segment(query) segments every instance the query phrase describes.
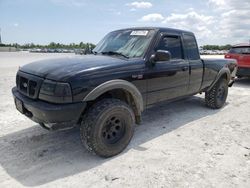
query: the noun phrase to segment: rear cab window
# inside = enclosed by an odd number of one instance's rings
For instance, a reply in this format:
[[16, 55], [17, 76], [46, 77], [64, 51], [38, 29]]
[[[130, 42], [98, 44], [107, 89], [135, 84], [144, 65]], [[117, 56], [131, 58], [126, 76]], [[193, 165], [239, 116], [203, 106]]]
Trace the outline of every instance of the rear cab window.
[[184, 34], [183, 37], [184, 42], [184, 46], [187, 58], [190, 60], [198, 60], [200, 59], [200, 55], [198, 50], [198, 46], [196, 40], [194, 36], [190, 34]]

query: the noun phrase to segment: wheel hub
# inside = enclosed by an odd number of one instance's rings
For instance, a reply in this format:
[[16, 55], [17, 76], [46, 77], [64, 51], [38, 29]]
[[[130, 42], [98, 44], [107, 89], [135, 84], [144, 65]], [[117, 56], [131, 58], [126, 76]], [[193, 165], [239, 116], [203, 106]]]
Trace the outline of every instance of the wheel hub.
[[217, 97], [219, 100], [223, 100], [224, 98], [225, 93], [225, 89], [222, 85], [218, 90]]
[[115, 116], [111, 116], [113, 117], [108, 118], [108, 120], [106, 121], [104, 126], [102, 130], [102, 137], [105, 143], [109, 144], [113, 144], [119, 141], [124, 135], [124, 125], [120, 118]]

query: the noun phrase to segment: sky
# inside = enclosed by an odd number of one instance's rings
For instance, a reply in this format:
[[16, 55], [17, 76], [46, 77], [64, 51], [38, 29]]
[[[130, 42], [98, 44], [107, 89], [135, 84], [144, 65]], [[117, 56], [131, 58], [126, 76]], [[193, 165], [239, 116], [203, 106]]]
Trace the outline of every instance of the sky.
[[0, 24], [2, 39], [2, 43], [18, 43], [23, 44], [27, 43], [46, 44], [52, 42], [68, 44], [68, 43], [91, 42], [95, 44], [102, 39], [104, 35], [113, 30], [124, 28], [140, 26], [151, 26], [177, 28], [194, 32], [197, 38], [199, 45], [212, 44], [218, 45], [231, 44], [235, 44], [250, 41], [250, 0], [149, 0], [147, 1], [121, 0], [27, 0], [0, 0]]

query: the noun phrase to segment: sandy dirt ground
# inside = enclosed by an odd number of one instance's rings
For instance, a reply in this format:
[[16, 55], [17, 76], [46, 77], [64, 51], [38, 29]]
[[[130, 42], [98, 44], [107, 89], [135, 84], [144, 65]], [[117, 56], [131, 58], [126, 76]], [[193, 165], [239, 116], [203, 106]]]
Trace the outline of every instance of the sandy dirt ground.
[[144, 112], [142, 124], [136, 128], [135, 134], [128, 148], [121, 154], [112, 158], [104, 159], [89, 154], [80, 142], [79, 133], [77, 129], [64, 131], [50, 132], [41, 128], [35, 123], [18, 113], [14, 106], [11, 89], [15, 84], [15, 74], [19, 66], [35, 60], [68, 56], [74, 56], [74, 54], [33, 54], [22, 52], [18, 53], [0, 53], [0, 184], [0, 188], [9, 187], [86, 187], [185, 187], [242, 187], [246, 188], [250, 187], [250, 79], [239, 79], [230, 90], [227, 102], [224, 108], [217, 110], [208, 109], [204, 105], [204, 95], [198, 95], [173, 103], [156, 106]]

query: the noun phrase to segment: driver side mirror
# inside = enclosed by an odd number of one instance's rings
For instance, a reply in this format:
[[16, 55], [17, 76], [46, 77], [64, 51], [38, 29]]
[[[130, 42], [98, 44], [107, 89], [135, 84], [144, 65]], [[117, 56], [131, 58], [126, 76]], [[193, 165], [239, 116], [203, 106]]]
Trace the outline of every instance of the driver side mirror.
[[153, 63], [160, 61], [169, 61], [171, 58], [171, 53], [169, 51], [161, 50], [157, 50], [155, 54], [153, 54], [150, 58], [150, 62], [155, 62]]

